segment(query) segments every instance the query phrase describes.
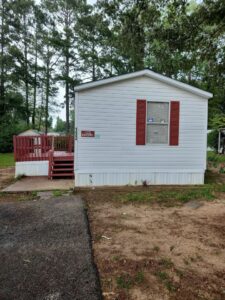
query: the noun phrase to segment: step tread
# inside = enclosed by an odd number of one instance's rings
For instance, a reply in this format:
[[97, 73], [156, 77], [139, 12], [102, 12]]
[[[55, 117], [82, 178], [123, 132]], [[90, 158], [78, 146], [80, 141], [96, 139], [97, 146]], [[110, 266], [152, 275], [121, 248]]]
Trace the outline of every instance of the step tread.
[[56, 173], [58, 174], [52, 174], [51, 177], [74, 177], [74, 174], [72, 173], [67, 173], [69, 174], [61, 173], [63, 174]]
[[73, 163], [69, 163], [71, 162], [67, 163], [62, 163], [64, 164], [56, 163], [51, 164], [54, 166], [72, 166], [75, 164]]
[[57, 169], [53, 168], [52, 170], [53, 172], [56, 171], [72, 171], [75, 169], [71, 168], [61, 168]]
[[53, 159], [54, 163], [56, 161], [74, 161], [74, 159], [73, 158], [69, 158], [63, 157], [61, 158], [55, 158]]

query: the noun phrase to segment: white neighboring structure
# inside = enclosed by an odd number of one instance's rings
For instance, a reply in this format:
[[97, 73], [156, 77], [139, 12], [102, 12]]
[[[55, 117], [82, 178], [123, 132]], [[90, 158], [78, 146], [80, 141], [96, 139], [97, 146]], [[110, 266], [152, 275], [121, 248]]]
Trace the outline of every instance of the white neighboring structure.
[[206, 166], [207, 132], [208, 98], [212, 98], [212, 94], [172, 79], [166, 77], [149, 70], [145, 70], [76, 86], [75, 117], [77, 137], [75, 143], [75, 186], [132, 185], [140, 185], [145, 181], [149, 184], [203, 184]]
[[25, 132], [21, 132], [20, 134], [17, 135], [20, 136], [40, 136], [40, 132], [37, 132], [39, 131], [32, 129], [31, 129], [24, 131]]

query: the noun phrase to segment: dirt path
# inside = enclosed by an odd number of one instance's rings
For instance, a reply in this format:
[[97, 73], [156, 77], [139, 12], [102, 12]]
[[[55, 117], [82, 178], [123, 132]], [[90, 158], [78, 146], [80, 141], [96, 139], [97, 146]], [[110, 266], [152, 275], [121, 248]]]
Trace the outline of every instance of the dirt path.
[[1, 268], [0, 275], [0, 300], [30, 300], [34, 299], [49, 300], [73, 299], [80, 300], [95, 300], [100, 299], [100, 289], [95, 269], [92, 260], [92, 256], [85, 209], [82, 200], [77, 196], [63, 196], [61, 197], [19, 202], [10, 202], [0, 203], [0, 264]]

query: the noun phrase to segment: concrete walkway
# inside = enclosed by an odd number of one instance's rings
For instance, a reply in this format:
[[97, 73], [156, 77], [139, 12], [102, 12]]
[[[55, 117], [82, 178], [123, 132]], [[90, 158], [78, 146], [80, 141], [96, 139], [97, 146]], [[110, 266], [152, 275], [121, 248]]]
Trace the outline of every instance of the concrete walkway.
[[35, 300], [96, 300], [101, 299], [100, 285], [92, 257], [91, 244], [86, 213], [82, 199], [78, 196], [70, 196], [54, 197], [30, 201], [4, 203], [0, 203], [0, 264], [1, 268], [0, 277], [0, 299]]
[[48, 178], [44, 176], [40, 176], [42, 177], [26, 177], [22, 178], [4, 189], [1, 191], [8, 192], [19, 192], [36, 191], [57, 190], [66, 190], [73, 189], [74, 187], [74, 179], [62, 179], [48, 180]]

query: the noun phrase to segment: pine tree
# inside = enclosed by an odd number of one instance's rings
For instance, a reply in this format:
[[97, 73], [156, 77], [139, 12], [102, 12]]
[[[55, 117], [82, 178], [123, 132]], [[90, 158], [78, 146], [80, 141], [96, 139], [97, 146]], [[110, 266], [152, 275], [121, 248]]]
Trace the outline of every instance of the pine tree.
[[66, 132], [69, 133], [70, 131], [70, 112], [71, 95], [73, 92], [73, 87], [79, 80], [78, 69], [79, 71], [79, 62], [76, 50], [77, 46], [76, 25], [78, 17], [84, 8], [86, 4], [85, 0], [58, 0], [54, 2], [54, 5], [48, 6], [57, 24], [57, 29], [59, 34], [59, 38], [57, 47], [57, 51], [59, 51], [61, 58], [59, 61], [58, 66], [60, 72], [58, 76], [58, 80], [62, 82], [65, 87], [65, 95], [66, 117]]

